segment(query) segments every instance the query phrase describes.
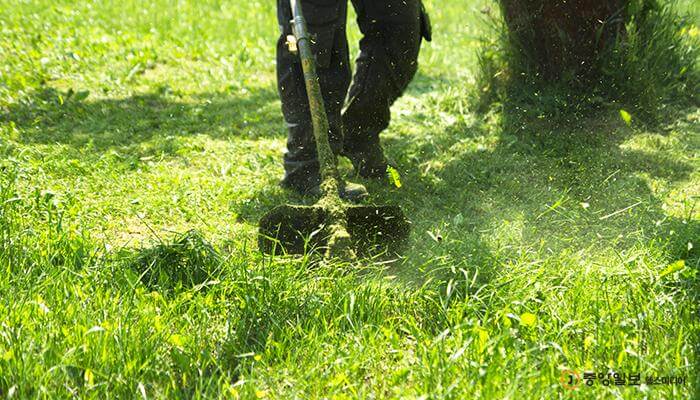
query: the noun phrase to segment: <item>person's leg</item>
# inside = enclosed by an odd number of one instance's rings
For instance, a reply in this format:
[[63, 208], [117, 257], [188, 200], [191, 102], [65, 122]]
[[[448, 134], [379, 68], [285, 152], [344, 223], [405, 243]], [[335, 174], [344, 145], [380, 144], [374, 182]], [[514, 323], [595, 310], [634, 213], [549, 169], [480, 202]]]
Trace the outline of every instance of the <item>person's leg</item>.
[[[282, 182], [284, 186], [303, 193], [318, 186], [320, 179], [316, 149], [303, 74], [298, 56], [290, 52], [286, 44], [287, 35], [291, 35], [291, 12], [288, 0], [278, 0], [277, 7], [281, 34], [277, 46], [277, 67], [278, 89], [281, 98], [283, 115], [288, 130], [287, 151], [284, 157], [285, 176]], [[339, 152], [342, 147], [342, 131], [341, 112], [350, 82], [349, 52], [346, 36], [346, 22], [347, 4], [346, 0], [301, 1], [310, 32], [315, 36], [314, 51], [317, 57], [318, 73], [331, 129], [330, 141], [334, 151]]]
[[357, 68], [352, 83], [347, 104], [342, 117], [345, 132], [343, 153], [350, 158], [359, 174], [365, 177], [382, 177], [386, 171], [386, 162], [380, 144], [379, 133], [388, 127], [390, 120], [390, 106], [399, 98], [414, 76], [418, 66], [417, 62], [421, 41], [421, 0], [352, 0], [358, 16], [358, 23], [363, 34], [360, 44], [360, 54], [356, 62]]

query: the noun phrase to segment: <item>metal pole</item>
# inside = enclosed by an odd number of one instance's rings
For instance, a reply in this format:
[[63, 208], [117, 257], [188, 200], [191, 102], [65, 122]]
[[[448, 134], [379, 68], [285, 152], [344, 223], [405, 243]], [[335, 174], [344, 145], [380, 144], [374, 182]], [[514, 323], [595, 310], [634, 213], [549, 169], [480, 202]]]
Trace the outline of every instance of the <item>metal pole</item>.
[[[312, 50], [311, 39], [303, 13], [300, 0], [290, 0], [292, 12], [292, 28], [297, 44], [306, 86], [314, 134], [316, 143], [322, 181], [322, 188], [326, 191], [333, 191], [338, 192], [340, 183], [339, 175], [336, 164], [336, 159], [329, 142], [330, 129], [316, 67], [315, 57]], [[329, 181], [334, 181], [333, 185]]]

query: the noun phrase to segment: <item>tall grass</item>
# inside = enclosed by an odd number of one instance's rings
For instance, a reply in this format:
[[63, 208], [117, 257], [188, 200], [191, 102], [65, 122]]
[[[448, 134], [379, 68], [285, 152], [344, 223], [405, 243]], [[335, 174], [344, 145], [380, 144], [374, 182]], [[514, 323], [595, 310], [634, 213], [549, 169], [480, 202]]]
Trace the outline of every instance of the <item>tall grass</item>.
[[6, 279], [18, 278], [23, 279], [40, 276], [44, 273], [47, 266], [63, 269], [73, 269], [77, 270], [90, 263], [94, 255], [89, 237], [82, 231], [74, 226], [69, 226], [64, 219], [64, 212], [53, 192], [35, 189], [29, 197], [20, 195], [15, 184], [27, 174], [20, 166], [20, 160], [11, 157], [0, 162], [0, 255], [0, 265], [4, 266]]
[[[195, 232], [159, 240], [156, 246], [136, 251], [102, 251], [99, 241], [72, 233], [73, 228], [61, 222], [62, 205], [18, 196], [14, 188], [23, 171], [16, 163], [6, 162], [0, 185], [0, 228], [2, 239], [0, 295], [0, 394], [15, 398], [81, 398], [126, 397], [169, 398], [362, 397], [509, 398], [522, 389], [536, 397], [553, 398], [564, 390], [556, 383], [565, 368], [583, 368], [601, 371], [637, 371], [693, 377], [693, 338], [698, 325], [688, 323], [694, 316], [693, 299], [697, 299], [697, 258], [688, 251], [670, 249], [671, 242], [653, 240], [625, 250], [615, 270], [590, 266], [579, 252], [552, 254], [538, 248], [493, 255], [474, 269], [467, 263], [432, 270], [422, 285], [405, 285], [376, 265], [310, 262], [310, 258], [290, 259], [263, 258], [238, 249], [226, 256]], [[674, 226], [679, 237], [691, 238], [696, 224]], [[654, 389], [657, 398], [687, 390], [668, 386]], [[585, 388], [590, 397], [610, 394], [605, 387]], [[627, 390], [622, 397], [633, 398], [635, 393]], [[673, 360], [668, 366], [656, 360]], [[144, 280], [143, 267], [151, 277]]]

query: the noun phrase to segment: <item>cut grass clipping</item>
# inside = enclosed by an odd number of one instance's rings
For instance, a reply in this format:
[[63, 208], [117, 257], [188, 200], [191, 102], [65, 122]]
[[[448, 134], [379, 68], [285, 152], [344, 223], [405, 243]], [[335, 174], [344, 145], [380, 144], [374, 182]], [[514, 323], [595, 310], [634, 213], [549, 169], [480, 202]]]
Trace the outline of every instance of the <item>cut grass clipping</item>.
[[153, 247], [144, 249], [139, 252], [131, 267], [132, 267], [146, 286], [155, 290], [175, 290], [193, 287], [217, 280], [222, 268], [222, 259], [212, 246], [207, 242], [199, 232], [192, 230], [177, 237], [169, 243], [160, 243]]

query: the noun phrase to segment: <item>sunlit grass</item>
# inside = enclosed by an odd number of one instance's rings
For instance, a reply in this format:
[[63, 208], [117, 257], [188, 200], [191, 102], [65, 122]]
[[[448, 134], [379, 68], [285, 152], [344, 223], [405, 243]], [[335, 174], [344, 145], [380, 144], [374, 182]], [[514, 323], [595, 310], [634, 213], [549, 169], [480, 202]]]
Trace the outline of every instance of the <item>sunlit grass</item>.
[[619, 105], [567, 126], [513, 119], [496, 106], [486, 114], [475, 113], [471, 98], [477, 65], [476, 50], [486, 11], [484, 2], [431, 3], [437, 38], [422, 53], [420, 74], [394, 109], [393, 122], [383, 139], [402, 183], [368, 182], [373, 202], [400, 204], [412, 221], [413, 231], [402, 258], [388, 262], [320, 263], [310, 257], [269, 259], [257, 252], [255, 235], [258, 218], [277, 203], [304, 201], [278, 188], [285, 138], [274, 81], [274, 47], [277, 31], [273, 2], [178, 1], [0, 2], [0, 354], [0, 396], [18, 398], [322, 398], [558, 398], [570, 396], [559, 381], [564, 370], [687, 376], [686, 386], [580, 387], [573, 398], [692, 398], [697, 383], [698, 279], [700, 113], [695, 104], [674, 105], [659, 128], [643, 127], [631, 107], [629, 126], [621, 117]]

